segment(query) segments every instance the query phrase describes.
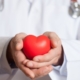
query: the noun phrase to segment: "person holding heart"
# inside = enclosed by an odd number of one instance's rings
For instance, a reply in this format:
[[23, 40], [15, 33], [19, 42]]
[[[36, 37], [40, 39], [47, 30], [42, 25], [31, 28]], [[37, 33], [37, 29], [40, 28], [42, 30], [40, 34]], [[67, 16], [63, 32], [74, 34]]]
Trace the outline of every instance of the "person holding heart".
[[[79, 2], [80, 2], [80, 0], [4, 0], [0, 0], [0, 80], [27, 80], [39, 78], [37, 79], [40, 80], [80, 80], [80, 18], [78, 13], [80, 12], [79, 8], [79, 4], [75, 3], [74, 2]], [[42, 35], [46, 37], [43, 37], [43, 40], [39, 37], [36, 40], [35, 36], [40, 36]], [[29, 37], [28, 35], [35, 35], [30, 39], [31, 38], [26, 39], [26, 36]], [[28, 41], [27, 44], [27, 46], [25, 44], [26, 40]], [[74, 3], [69, 3], [72, 1]], [[25, 46], [27, 47], [25, 48], [24, 46]], [[32, 55], [30, 54], [33, 53]], [[33, 40], [33, 44], [32, 42]], [[42, 44], [41, 42], [42, 40]]]
[[[27, 53], [27, 57], [26, 55], [25, 57], [23, 51], [21, 51], [24, 45], [23, 44], [23, 40], [26, 36], [26, 34], [24, 33], [17, 34], [14, 38], [10, 41], [8, 49], [10, 51], [6, 52], [9, 53], [7, 54], [8, 62], [10, 63], [11, 60], [13, 62], [14, 60], [17, 66], [18, 67], [29, 77], [33, 79], [41, 77], [48, 74], [49, 72], [53, 70], [53, 66], [51, 65], [57, 66], [59, 65], [60, 67], [63, 63], [63, 51], [60, 38], [58, 37], [56, 33], [52, 32], [46, 32], [42, 35], [44, 35], [42, 38], [45, 36], [47, 36], [50, 40], [51, 42], [51, 50], [50, 47], [49, 41], [47, 41], [48, 43], [49, 48], [46, 54], [41, 55], [39, 54], [41, 56], [37, 56], [39, 55], [32, 57], [34, 58], [30, 58], [30, 55], [31, 57], [34, 53], [31, 51], [32, 53], [31, 54], [29, 53]], [[31, 45], [34, 49], [34, 45], [33, 47], [31, 43]], [[29, 39], [30, 43], [31, 42], [30, 40], [32, 39]], [[26, 41], [25, 46], [27, 43]], [[13, 54], [10, 55], [10, 53], [11, 53]], [[48, 39], [46, 37], [44, 38]], [[33, 44], [36, 45], [36, 44], [37, 43]], [[29, 46], [29, 41], [28, 44]], [[36, 51], [38, 52], [37, 49]], [[28, 46], [27, 48], [29, 48]], [[27, 51], [29, 52], [29, 50]], [[29, 56], [29, 60], [28, 58]], [[30, 60], [31, 59], [33, 60]]]

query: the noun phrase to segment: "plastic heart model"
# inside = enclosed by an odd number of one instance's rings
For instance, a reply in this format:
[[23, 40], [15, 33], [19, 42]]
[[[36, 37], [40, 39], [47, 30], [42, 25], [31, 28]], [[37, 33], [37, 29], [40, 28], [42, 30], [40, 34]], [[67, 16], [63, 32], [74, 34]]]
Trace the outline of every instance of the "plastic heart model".
[[50, 49], [50, 41], [48, 37], [44, 35], [41, 35], [37, 37], [33, 35], [30, 35], [26, 36], [23, 40], [23, 52], [27, 58], [32, 60], [35, 56], [46, 54]]

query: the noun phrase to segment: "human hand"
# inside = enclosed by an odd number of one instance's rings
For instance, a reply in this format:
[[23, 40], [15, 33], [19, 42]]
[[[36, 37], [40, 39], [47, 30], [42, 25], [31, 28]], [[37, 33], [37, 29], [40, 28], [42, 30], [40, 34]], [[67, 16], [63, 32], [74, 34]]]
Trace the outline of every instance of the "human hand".
[[20, 68], [26, 75], [27, 76], [31, 78], [32, 79], [39, 77], [41, 77], [47, 74], [52, 70], [52, 66], [51, 65], [43, 67], [36, 69], [32, 69], [27, 67], [22, 63], [26, 60], [27, 61], [29, 61], [25, 56], [22, 51], [23, 45], [23, 40], [27, 35], [24, 33], [20, 33], [16, 35], [14, 35], [16, 36], [12, 38], [9, 44], [7, 51], [7, 57], [9, 62], [12, 61], [10, 62], [14, 61], [18, 68]]
[[63, 52], [61, 44], [61, 40], [60, 39], [57, 35], [56, 33], [52, 32], [45, 32], [44, 35], [46, 35], [51, 41], [51, 50], [47, 53], [43, 55], [34, 57], [33, 60], [34, 61], [27, 61], [29, 62], [24, 61], [24, 63], [27, 67], [32, 68], [36, 68], [34, 69], [39, 68], [45, 66], [52, 65], [57, 66], [58, 65], [62, 65], [63, 61]]

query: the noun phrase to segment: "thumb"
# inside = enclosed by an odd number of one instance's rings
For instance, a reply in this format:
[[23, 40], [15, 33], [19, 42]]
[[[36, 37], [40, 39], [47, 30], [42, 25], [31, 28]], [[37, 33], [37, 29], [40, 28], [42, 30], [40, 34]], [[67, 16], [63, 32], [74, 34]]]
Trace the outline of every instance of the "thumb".
[[56, 48], [58, 45], [58, 41], [59, 39], [56, 33], [52, 32], [45, 32], [43, 35], [47, 36], [50, 40], [51, 42], [51, 46], [52, 48]]
[[20, 33], [16, 35], [15, 34], [14, 41], [12, 42], [16, 43], [12, 45], [16, 45], [14, 46], [15, 50], [21, 50], [23, 47], [23, 40], [26, 36], [26, 34], [24, 33]]
[[17, 50], [21, 50], [23, 47], [23, 41], [21, 39], [17, 41], [16, 44], [15, 49]]
[[50, 39], [51, 41], [51, 46], [52, 48], [56, 48], [58, 43], [56, 40], [52, 39]]

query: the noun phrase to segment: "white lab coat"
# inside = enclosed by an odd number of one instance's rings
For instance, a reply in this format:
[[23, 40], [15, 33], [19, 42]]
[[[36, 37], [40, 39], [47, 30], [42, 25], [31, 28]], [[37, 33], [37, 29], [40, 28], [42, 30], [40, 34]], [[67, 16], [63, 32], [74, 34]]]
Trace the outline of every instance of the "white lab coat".
[[[12, 37], [16, 34], [20, 32], [24, 32], [28, 34], [40, 35], [41, 34], [46, 31], [51, 31], [57, 33], [57, 35], [61, 38], [62, 44], [64, 51], [64, 53], [66, 57], [67, 62], [66, 63], [66, 69], [65, 67], [60, 70], [61, 71], [54, 70], [51, 72], [49, 74], [52, 80], [80, 80], [80, 40], [79, 42], [80, 38], [79, 30], [80, 26], [80, 18], [74, 19], [73, 18], [69, 16], [68, 11], [69, 4], [70, 0], [4, 0], [4, 7], [3, 11], [0, 12], [0, 57], [1, 55], [0, 62], [0, 80], [28, 80], [28, 79], [19, 69], [15, 70], [12, 70], [9, 65], [6, 59], [6, 50], [8, 43], [11, 38]], [[41, 79], [39, 80], [49, 80], [51, 79], [47, 76]], [[67, 76], [64, 76], [64, 73], [67, 73]], [[80, 3], [80, 0], [78, 0], [79, 1]]]

